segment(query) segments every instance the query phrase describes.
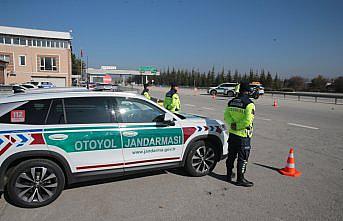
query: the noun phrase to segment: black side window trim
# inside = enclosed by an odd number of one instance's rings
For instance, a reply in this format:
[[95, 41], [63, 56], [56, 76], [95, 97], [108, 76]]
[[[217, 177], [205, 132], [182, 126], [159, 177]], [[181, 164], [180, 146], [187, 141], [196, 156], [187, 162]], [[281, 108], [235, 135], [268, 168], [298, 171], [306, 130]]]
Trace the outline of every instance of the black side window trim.
[[45, 117], [44, 125], [47, 125], [47, 122], [51, 109], [54, 99], [51, 99], [48, 111]]

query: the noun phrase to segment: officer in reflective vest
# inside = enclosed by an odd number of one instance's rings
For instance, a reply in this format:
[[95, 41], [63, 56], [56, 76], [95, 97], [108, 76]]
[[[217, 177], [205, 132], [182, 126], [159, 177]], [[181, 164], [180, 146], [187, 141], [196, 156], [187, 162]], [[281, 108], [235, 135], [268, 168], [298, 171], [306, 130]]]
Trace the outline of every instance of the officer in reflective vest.
[[251, 146], [250, 142], [251, 140], [253, 129], [253, 123], [255, 112], [255, 105], [249, 98], [250, 87], [248, 83], [241, 83], [240, 88], [239, 95], [228, 102], [228, 106], [225, 111], [224, 116], [225, 121], [229, 127], [229, 138], [228, 143], [229, 147], [228, 152], [229, 150], [228, 157], [226, 162], [227, 170], [227, 178], [228, 182], [231, 182], [232, 176], [232, 170], [234, 167], [234, 162], [238, 155], [237, 166], [237, 180], [236, 185], [242, 186], [249, 187], [253, 186], [253, 183], [245, 179], [244, 175], [246, 171], [247, 164], [250, 152]]
[[148, 99], [149, 99], [150, 101], [151, 97], [149, 93], [149, 87], [148, 89], [149, 85], [150, 84], [144, 84], [144, 86], [143, 84], [144, 88], [141, 94], [142, 95], [143, 95]]
[[176, 84], [174, 83], [171, 84], [171, 90], [166, 93], [163, 105], [166, 109], [172, 112], [176, 112], [176, 113], [180, 111], [181, 107], [180, 99], [178, 94], [177, 92], [178, 88]]
[[240, 88], [240, 84], [238, 83], [235, 87], [234, 89], [235, 93], [236, 98], [239, 94]]

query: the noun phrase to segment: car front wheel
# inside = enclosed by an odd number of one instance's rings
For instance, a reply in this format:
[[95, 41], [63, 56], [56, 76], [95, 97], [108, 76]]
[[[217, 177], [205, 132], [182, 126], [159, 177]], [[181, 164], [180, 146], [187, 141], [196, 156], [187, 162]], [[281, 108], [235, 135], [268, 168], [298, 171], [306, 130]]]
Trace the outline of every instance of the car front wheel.
[[216, 154], [215, 148], [209, 143], [207, 143], [201, 140], [202, 141], [197, 141], [193, 144], [189, 153], [186, 160], [186, 169], [188, 173], [192, 176], [204, 176], [208, 174], [213, 170], [216, 165], [217, 161], [215, 160], [217, 159]]
[[65, 183], [65, 179], [64, 174], [61, 168], [55, 163], [49, 160], [41, 159], [31, 159], [23, 162], [19, 164], [8, 174], [9, 180], [7, 184], [5, 193], [9, 201], [13, 204], [20, 207], [29, 208], [34, 208], [44, 206], [49, 204], [55, 200], [61, 193], [64, 188]]
[[217, 95], [217, 91], [215, 90], [211, 90], [210, 93], [210, 95], [215, 96], [213, 95]]

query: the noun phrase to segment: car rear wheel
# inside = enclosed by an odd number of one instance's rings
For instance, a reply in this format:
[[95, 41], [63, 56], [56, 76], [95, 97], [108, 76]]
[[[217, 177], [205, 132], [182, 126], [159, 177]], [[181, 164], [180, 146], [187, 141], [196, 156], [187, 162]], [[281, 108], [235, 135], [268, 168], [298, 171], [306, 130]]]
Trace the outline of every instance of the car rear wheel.
[[192, 147], [187, 157], [186, 162], [186, 171], [192, 176], [204, 176], [208, 174], [213, 170], [216, 165], [217, 161], [217, 158], [215, 149], [212, 144], [204, 142], [205, 141], [196, 141], [192, 146]]
[[217, 95], [217, 91], [215, 90], [211, 90], [210, 93], [212, 96]]
[[44, 206], [49, 204], [55, 200], [61, 193], [64, 188], [65, 183], [65, 179], [64, 174], [61, 168], [55, 163], [49, 160], [41, 159], [34, 159], [25, 161], [19, 164], [8, 174], [9, 180], [6, 187], [6, 192], [8, 200], [13, 204], [20, 207], [29, 208], [34, 208]]
[[234, 92], [232, 91], [228, 91], [226, 95], [230, 97], [233, 97], [234, 96]]

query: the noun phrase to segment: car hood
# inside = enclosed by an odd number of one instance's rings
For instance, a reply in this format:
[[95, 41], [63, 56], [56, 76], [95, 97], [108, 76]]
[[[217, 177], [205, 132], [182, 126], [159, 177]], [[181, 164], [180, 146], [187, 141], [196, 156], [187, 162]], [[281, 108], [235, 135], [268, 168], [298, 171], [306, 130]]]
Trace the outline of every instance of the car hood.
[[179, 113], [178, 115], [182, 116], [181, 117], [181, 118], [190, 119], [198, 119], [196, 118], [200, 119], [198, 118], [203, 119], [207, 119], [207, 117], [202, 116], [194, 114], [188, 113]]
[[222, 121], [214, 119], [210, 119], [210, 118], [194, 114], [186, 113], [180, 113], [176, 115], [179, 116], [182, 120], [182, 122], [186, 123], [190, 123], [194, 125], [222, 125], [223, 123]]

